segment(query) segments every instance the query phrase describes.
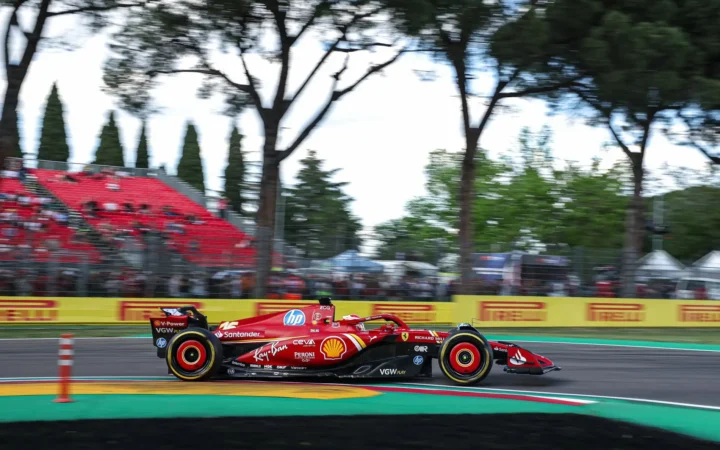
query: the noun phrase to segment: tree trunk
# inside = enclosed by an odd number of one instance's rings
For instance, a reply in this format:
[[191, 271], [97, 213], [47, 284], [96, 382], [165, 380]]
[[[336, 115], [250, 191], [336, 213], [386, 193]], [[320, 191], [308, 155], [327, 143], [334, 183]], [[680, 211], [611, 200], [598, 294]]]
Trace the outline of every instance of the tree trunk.
[[644, 204], [642, 195], [643, 191], [644, 174], [642, 158], [638, 158], [633, 161], [633, 181], [634, 185], [632, 198], [627, 210], [626, 215], [625, 233], [623, 255], [623, 288], [622, 297], [627, 298], [633, 298], [637, 295], [635, 280], [637, 262], [641, 254], [645, 228], [644, 223]]
[[474, 152], [470, 152], [466, 149], [466, 157], [463, 161], [461, 172], [460, 196], [459, 201], [460, 206], [459, 237], [460, 262], [461, 280], [459, 288], [459, 293], [464, 294], [471, 294], [471, 282], [473, 273], [472, 258], [474, 238], [473, 203], [475, 193], [474, 190], [474, 182], [476, 170], [475, 157], [468, 158], [469, 154]]
[[274, 236], [276, 217], [276, 207], [279, 184], [280, 163], [276, 149], [277, 137], [277, 127], [273, 130], [266, 127], [265, 132], [266, 137], [263, 152], [263, 163], [259, 204], [257, 216], [256, 245], [257, 252], [255, 297], [261, 299], [265, 298], [268, 278], [272, 268], [272, 260]]
[[16, 68], [12, 66], [7, 71], [9, 78], [4, 98], [2, 114], [0, 118], [0, 164], [2, 164], [2, 168], [6, 168], [6, 158], [14, 156], [15, 145], [18, 141], [18, 121], [17, 108], [19, 101], [20, 90], [24, 76], [18, 76], [22, 73]]

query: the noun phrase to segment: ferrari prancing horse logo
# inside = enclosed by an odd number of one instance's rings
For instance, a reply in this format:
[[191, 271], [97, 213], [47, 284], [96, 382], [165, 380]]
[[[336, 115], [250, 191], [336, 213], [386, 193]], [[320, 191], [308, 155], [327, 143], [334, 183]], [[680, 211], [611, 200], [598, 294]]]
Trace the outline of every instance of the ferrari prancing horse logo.
[[401, 335], [401, 337], [403, 341], [407, 341], [409, 337], [409, 333], [407, 332], [403, 332]]

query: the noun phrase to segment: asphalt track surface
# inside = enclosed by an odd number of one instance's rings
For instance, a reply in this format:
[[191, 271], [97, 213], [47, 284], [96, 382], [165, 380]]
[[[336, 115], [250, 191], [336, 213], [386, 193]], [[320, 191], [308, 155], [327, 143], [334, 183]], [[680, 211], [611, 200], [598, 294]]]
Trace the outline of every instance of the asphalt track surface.
[[[553, 393], [624, 397], [715, 406], [720, 406], [720, 384], [716, 381], [720, 370], [720, 353], [662, 349], [540, 343], [521, 344], [520, 345], [549, 358], [564, 369], [539, 376], [505, 374], [500, 366], [495, 365], [491, 373], [478, 387], [515, 390], [524, 390]], [[73, 375], [81, 377], [108, 376], [168, 376], [164, 361], [157, 357], [151, 339], [139, 338], [133, 339], [105, 338], [101, 339], [76, 339]], [[58, 342], [54, 339], [0, 340], [0, 378], [21, 377], [57, 377]], [[421, 381], [430, 384], [452, 385], [434, 365], [434, 378]]]

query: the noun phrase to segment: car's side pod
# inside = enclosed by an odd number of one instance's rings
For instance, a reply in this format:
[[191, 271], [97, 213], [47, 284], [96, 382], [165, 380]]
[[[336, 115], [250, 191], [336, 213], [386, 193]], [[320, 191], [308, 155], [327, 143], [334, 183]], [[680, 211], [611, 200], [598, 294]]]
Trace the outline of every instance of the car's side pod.
[[455, 329], [451, 330], [443, 342], [438, 353], [438, 363], [441, 370], [446, 377], [458, 384], [465, 385], [471, 385], [479, 383], [489, 374], [493, 364], [493, 351], [488, 341], [479, 331], [469, 324], [461, 323]]

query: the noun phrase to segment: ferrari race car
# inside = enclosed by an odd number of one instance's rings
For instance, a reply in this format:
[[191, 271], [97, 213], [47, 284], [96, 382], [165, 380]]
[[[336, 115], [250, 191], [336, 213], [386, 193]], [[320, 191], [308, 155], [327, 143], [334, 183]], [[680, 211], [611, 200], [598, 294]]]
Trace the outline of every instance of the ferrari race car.
[[[396, 315], [384, 314], [362, 317], [351, 315], [335, 319], [335, 307], [329, 298], [321, 298], [318, 303], [299, 309], [291, 309], [241, 320], [221, 322], [217, 327], [209, 327], [207, 318], [192, 306], [177, 308], [160, 308], [164, 317], [150, 318], [153, 338], [158, 357], [166, 360], [169, 373], [183, 381], [199, 381], [214, 378], [259, 378], [331, 377], [343, 379], [402, 379], [432, 377], [432, 359], [436, 359], [443, 374], [455, 383], [465, 385], [476, 384], [489, 375], [493, 362], [503, 366], [507, 373], [540, 375], [561, 369], [550, 360], [509, 342], [490, 342], [470, 324], [460, 324], [449, 332], [412, 329]], [[366, 329], [365, 322], [382, 321], [379, 327]]]

